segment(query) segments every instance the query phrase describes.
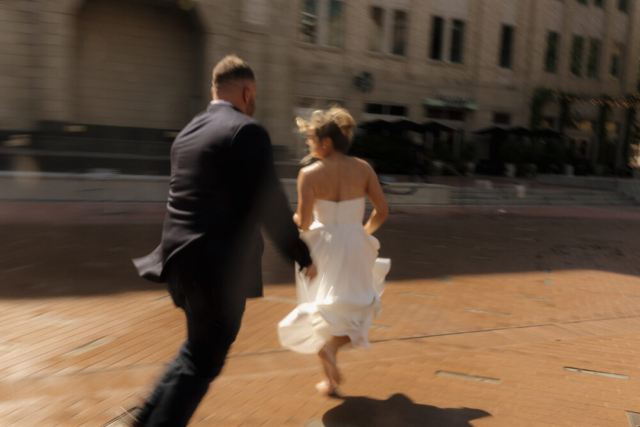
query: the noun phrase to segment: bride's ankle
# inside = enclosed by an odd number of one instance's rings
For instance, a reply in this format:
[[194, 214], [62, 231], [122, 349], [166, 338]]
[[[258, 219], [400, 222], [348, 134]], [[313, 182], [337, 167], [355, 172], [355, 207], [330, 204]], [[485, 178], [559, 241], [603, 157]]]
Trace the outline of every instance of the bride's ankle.
[[326, 343], [321, 349], [318, 354], [320, 355], [327, 354], [331, 354], [336, 352], [336, 350], [333, 346], [328, 343]]

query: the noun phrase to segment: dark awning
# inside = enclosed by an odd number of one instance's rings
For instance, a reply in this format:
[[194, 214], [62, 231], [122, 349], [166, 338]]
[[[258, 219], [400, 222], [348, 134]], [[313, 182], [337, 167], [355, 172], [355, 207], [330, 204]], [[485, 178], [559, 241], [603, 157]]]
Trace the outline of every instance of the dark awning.
[[511, 135], [522, 136], [527, 137], [532, 136], [532, 131], [526, 128], [521, 126], [516, 126], [518, 127], [512, 127], [507, 129], [507, 132]]
[[567, 136], [563, 134], [547, 128], [542, 129], [538, 130], [532, 132], [532, 136], [534, 137], [550, 139], [568, 139], [568, 137]]
[[411, 131], [421, 133], [425, 131], [423, 126], [408, 120], [404, 119], [400, 120], [390, 123], [394, 126], [395, 130], [404, 131]]
[[360, 124], [359, 128], [366, 130], [374, 131], [387, 130], [394, 130], [394, 126], [390, 123], [384, 120], [375, 120], [366, 122]]
[[496, 126], [491, 126], [493, 127], [484, 128], [473, 132], [474, 134], [483, 135], [504, 135], [508, 134], [508, 130], [504, 128]]
[[432, 121], [428, 122], [426, 122], [422, 124], [424, 131], [429, 133], [448, 132], [455, 131], [455, 129], [449, 127], [438, 122]]

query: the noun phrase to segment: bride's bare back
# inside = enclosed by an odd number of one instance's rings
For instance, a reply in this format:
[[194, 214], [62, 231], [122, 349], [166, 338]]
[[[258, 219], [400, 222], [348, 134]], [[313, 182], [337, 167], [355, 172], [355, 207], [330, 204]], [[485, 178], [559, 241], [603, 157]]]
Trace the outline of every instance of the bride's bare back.
[[367, 196], [375, 209], [364, 228], [371, 234], [380, 227], [388, 215], [388, 208], [380, 184], [372, 167], [363, 160], [346, 155], [353, 138], [353, 129], [357, 124], [345, 109], [335, 107], [326, 112], [318, 111], [312, 113], [311, 122], [298, 118], [297, 123], [301, 130], [307, 132], [306, 144], [309, 148], [310, 154], [319, 160], [313, 164], [302, 169], [298, 178], [298, 209], [293, 219], [302, 231], [308, 230], [313, 220], [313, 211], [316, 199], [337, 202], [356, 199]]
[[316, 199], [332, 201], [336, 202], [364, 197], [366, 194], [372, 170], [370, 166], [362, 160], [348, 156], [339, 156], [341, 158], [321, 160], [305, 168], [304, 173], [309, 184], [312, 188]]
[[320, 160], [311, 165], [301, 169], [298, 179], [298, 209], [296, 214], [301, 230], [307, 230], [313, 219], [313, 209], [316, 200], [324, 200], [336, 202], [357, 199], [367, 196], [374, 207], [374, 211], [365, 227], [370, 234], [377, 230], [387, 217], [388, 209], [381, 186], [373, 169], [367, 162], [357, 158], [341, 154], [336, 154], [328, 158]]

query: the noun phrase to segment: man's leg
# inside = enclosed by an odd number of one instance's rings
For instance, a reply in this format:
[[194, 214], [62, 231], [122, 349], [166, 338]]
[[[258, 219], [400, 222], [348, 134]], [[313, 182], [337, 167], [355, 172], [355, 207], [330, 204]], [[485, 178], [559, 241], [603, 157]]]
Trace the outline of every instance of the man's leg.
[[146, 400], [142, 409], [136, 417], [137, 421], [142, 425], [146, 425], [153, 411], [157, 406], [161, 399], [161, 398], [165, 391], [175, 380], [174, 380], [181, 368], [180, 357], [177, 357], [169, 366], [167, 370], [157, 385], [150, 397]]
[[245, 301], [241, 295], [235, 295], [225, 286], [213, 291], [209, 287], [217, 285], [208, 283], [209, 289], [199, 281], [177, 281], [177, 286], [170, 285], [170, 290], [176, 304], [182, 307], [187, 317], [188, 337], [175, 360], [146, 404], [139, 418], [148, 427], [185, 427], [208, 389], [210, 383], [221, 371], [230, 346], [234, 342], [240, 327]]
[[[165, 373], [156, 386], [153, 392], [146, 400], [140, 412], [136, 418], [140, 425], [146, 425], [150, 418], [152, 413], [157, 406], [167, 388], [171, 387], [181, 369], [182, 361], [181, 354], [187, 342], [186, 340], [180, 349], [177, 357], [170, 364]], [[176, 266], [181, 259], [175, 259], [167, 268], [167, 286], [170, 294], [176, 307], [183, 308], [185, 304], [185, 296], [179, 270]]]

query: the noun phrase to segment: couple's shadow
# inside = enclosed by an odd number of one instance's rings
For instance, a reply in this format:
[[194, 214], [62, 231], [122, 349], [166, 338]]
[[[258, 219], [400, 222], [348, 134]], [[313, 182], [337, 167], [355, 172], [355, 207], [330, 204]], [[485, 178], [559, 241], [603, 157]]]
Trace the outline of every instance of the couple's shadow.
[[440, 408], [433, 406], [414, 403], [407, 396], [400, 394], [396, 394], [385, 400], [377, 400], [365, 397], [335, 397], [340, 400], [344, 400], [342, 404], [326, 412], [322, 419], [323, 427], [472, 427], [470, 421], [490, 416], [492, 415], [482, 410], [466, 408]]

